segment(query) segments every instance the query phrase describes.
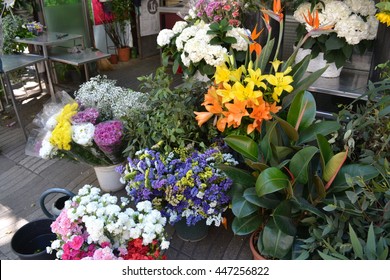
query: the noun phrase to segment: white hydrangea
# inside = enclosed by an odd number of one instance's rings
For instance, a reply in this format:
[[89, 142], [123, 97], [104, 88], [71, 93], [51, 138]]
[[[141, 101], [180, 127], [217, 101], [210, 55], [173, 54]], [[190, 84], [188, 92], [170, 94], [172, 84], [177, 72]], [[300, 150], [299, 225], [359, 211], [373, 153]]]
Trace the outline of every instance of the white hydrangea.
[[172, 32], [173, 30], [174, 34], [178, 34], [182, 32], [184, 28], [186, 28], [188, 25], [189, 24], [185, 21], [177, 21], [174, 25], [172, 29]]
[[372, 0], [344, 0], [344, 1], [351, 9], [354, 13], [359, 14], [363, 16], [371, 16], [375, 15], [376, 11], [375, 2]]
[[93, 138], [95, 130], [95, 126], [91, 123], [81, 123], [83, 124], [78, 124], [72, 125], [72, 140], [76, 143], [83, 146], [91, 146], [93, 142]]
[[162, 29], [159, 33], [157, 37], [157, 44], [161, 47], [163, 47], [170, 44], [171, 42], [171, 40], [175, 35], [174, 31], [170, 29]]
[[343, 19], [348, 18], [352, 11], [349, 6], [345, 3], [340, 1], [334, 1], [327, 3], [324, 9], [322, 9], [321, 13], [323, 17], [321, 21], [321, 17], [320, 16], [320, 21], [321, 25], [335, 25], [338, 21]]
[[238, 28], [234, 27], [234, 28], [228, 31], [226, 35], [228, 37], [232, 37], [236, 39], [238, 41], [230, 46], [232, 47], [232, 48], [238, 51], [247, 51], [248, 47], [248, 43], [245, 39], [247, 32], [246, 30], [242, 28]]
[[362, 18], [355, 14], [354, 14], [346, 19], [341, 20], [337, 22], [334, 28], [337, 33], [337, 37], [344, 37], [348, 44], [355, 45], [359, 43], [363, 40], [368, 38], [369, 34], [369, 26]]
[[369, 27], [368, 30], [368, 35], [366, 39], [369, 40], [374, 40], [376, 37], [379, 24], [379, 22], [375, 16], [368, 16], [367, 19], [367, 23]]
[[177, 51], [182, 51], [184, 47], [188, 40], [196, 35], [198, 31], [200, 26], [198, 25], [193, 25], [183, 29], [183, 30], [181, 34], [176, 38], [176, 48], [179, 50]]

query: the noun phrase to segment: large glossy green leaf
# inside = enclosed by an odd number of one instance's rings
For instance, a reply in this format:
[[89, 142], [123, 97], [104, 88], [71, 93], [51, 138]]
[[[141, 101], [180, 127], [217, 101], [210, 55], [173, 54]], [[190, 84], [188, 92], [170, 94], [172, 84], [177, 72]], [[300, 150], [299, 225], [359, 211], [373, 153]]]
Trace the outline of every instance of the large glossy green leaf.
[[325, 166], [325, 168], [323, 174], [323, 179], [327, 182], [331, 180], [336, 174], [339, 170], [346, 159], [347, 155], [347, 152], [340, 152], [333, 156], [332, 157], [327, 163]]
[[273, 193], [286, 188], [289, 187], [290, 183], [288, 177], [283, 172], [278, 169], [274, 167], [270, 167], [262, 172], [257, 179], [256, 184], [256, 191], [259, 197], [261, 197], [265, 195]]
[[256, 179], [252, 174], [245, 170], [236, 167], [220, 164], [222, 165], [217, 165], [217, 168], [224, 172], [226, 175], [236, 183], [245, 186], [246, 188], [255, 186]]
[[270, 219], [264, 228], [260, 233], [258, 244], [258, 247], [261, 254], [271, 258], [281, 259], [285, 258], [290, 251], [292, 246], [294, 242], [294, 236], [291, 236], [284, 233], [279, 229], [277, 227], [272, 219]]
[[234, 150], [239, 153], [246, 158], [247, 158], [253, 161], [257, 161], [258, 159], [258, 146], [256, 142], [255, 142], [250, 138], [246, 136], [238, 135], [230, 135], [226, 137], [225, 136], [224, 140], [227, 145]]
[[295, 197], [295, 203], [297, 203], [299, 208], [300, 209], [315, 214], [315, 215], [324, 219], [326, 218], [323, 212], [320, 211], [317, 207], [310, 203], [305, 199], [301, 197]]
[[274, 146], [273, 148], [275, 155], [277, 158], [279, 162], [283, 160], [289, 156], [294, 150], [292, 148], [284, 146]]
[[308, 146], [297, 152], [292, 158], [290, 162], [289, 167], [290, 170], [294, 176], [296, 181], [301, 182], [299, 183], [306, 184], [308, 181], [308, 165], [313, 157], [318, 151], [317, 147], [312, 146]]
[[271, 146], [273, 134], [275, 133], [275, 130], [277, 122], [275, 120], [267, 129], [266, 135], [264, 137], [261, 142], [260, 147], [265, 162], [268, 162], [272, 157], [272, 148]]
[[257, 170], [261, 172], [262, 171], [270, 167], [266, 164], [259, 162], [255, 162], [248, 159], [245, 159], [244, 162], [250, 167], [255, 170]]
[[284, 233], [293, 236], [295, 236], [296, 232], [296, 226], [292, 218], [292, 206], [290, 201], [288, 200], [284, 200], [286, 201], [282, 201], [279, 205], [274, 211], [272, 216], [277, 227]]
[[316, 199], [320, 200], [320, 201], [326, 197], [326, 192], [324, 184], [321, 178], [317, 175], [316, 174], [313, 178], [313, 182], [318, 196]]
[[362, 164], [349, 164], [343, 166], [338, 173], [334, 181], [333, 182], [333, 186], [342, 186], [347, 185], [346, 181], [345, 174], [347, 174], [352, 177], [356, 177], [359, 176], [363, 178], [365, 180], [369, 180], [374, 178], [379, 175], [379, 171], [374, 167], [370, 165]]
[[288, 137], [290, 139], [293, 141], [297, 141], [299, 136], [298, 133], [292, 125], [286, 121], [275, 115], [273, 117], [277, 120], [279, 124], [282, 128]]
[[306, 71], [311, 59], [310, 55], [308, 55], [302, 60], [298, 63], [293, 66], [292, 69], [293, 78], [294, 82], [293, 81], [292, 85], [295, 89], [297, 83], [300, 81], [306, 72]]
[[311, 125], [315, 119], [316, 113], [316, 104], [315, 100], [313, 96], [310, 92], [306, 91], [301, 91], [296, 94], [289, 109], [287, 117], [287, 121], [295, 128], [296, 125], [300, 118], [301, 118], [299, 126], [298, 131], [301, 131]]
[[243, 196], [246, 200], [253, 204], [263, 208], [269, 209], [273, 209], [277, 207], [279, 205], [280, 201], [274, 194], [271, 194], [260, 197], [258, 196], [255, 188], [253, 187], [254, 188], [249, 188], [244, 191]]
[[[299, 82], [291, 93], [292, 94], [294, 95], [299, 92], [306, 90], [326, 71], [327, 67], [325, 67], [321, 69], [314, 72], [310, 74]], [[289, 104], [283, 104], [283, 107], [286, 107], [284, 106]]]
[[232, 229], [235, 235], [245, 235], [249, 234], [253, 232], [259, 228], [263, 221], [262, 217], [256, 213], [252, 214], [252, 215], [242, 218], [235, 217], [232, 223]]
[[271, 39], [263, 48], [259, 58], [258, 65], [257, 65], [263, 74], [265, 70], [268, 65], [267, 64], [269, 63], [271, 54], [273, 50], [275, 39]]
[[248, 216], [258, 211], [259, 207], [249, 202], [243, 197], [237, 197], [237, 196], [232, 199], [232, 211], [235, 216], [239, 218], [247, 217]]
[[323, 135], [319, 134], [315, 137], [317, 137], [317, 143], [320, 150], [320, 152], [322, 163], [322, 168], [325, 168], [325, 166], [332, 157], [333, 156], [333, 152], [331, 147], [328, 141]]
[[317, 135], [317, 134], [321, 134], [325, 136], [331, 133], [336, 131], [340, 128], [340, 124], [336, 121], [320, 121], [322, 122], [312, 124], [301, 132], [299, 137], [298, 144], [302, 144], [305, 143], [310, 142], [316, 139]]

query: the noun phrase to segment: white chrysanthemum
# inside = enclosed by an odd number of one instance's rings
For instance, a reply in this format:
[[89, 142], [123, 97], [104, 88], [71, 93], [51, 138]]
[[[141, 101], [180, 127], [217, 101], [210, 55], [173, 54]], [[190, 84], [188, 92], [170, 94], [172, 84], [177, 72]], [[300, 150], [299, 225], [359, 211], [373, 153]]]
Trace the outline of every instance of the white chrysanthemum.
[[57, 118], [59, 116], [60, 112], [57, 113], [49, 117], [45, 124], [45, 129], [52, 131], [56, 127], [58, 123]]
[[367, 23], [369, 27], [368, 31], [368, 35], [366, 39], [369, 40], [374, 40], [376, 37], [379, 24], [379, 22], [375, 16], [368, 16], [367, 19]]
[[362, 18], [354, 14], [349, 17], [345, 19], [338, 21], [334, 28], [337, 33], [338, 38], [339, 37], [344, 37], [348, 44], [353, 45], [360, 43], [360, 41], [365, 39], [368, 37], [369, 33], [369, 25], [361, 19]]
[[91, 123], [84, 123], [80, 124], [72, 125], [72, 140], [76, 143], [83, 146], [91, 146], [93, 142], [93, 138], [95, 130], [95, 126]]
[[305, 16], [307, 17], [308, 13], [309, 10], [310, 12], [311, 7], [311, 3], [305, 2], [298, 6], [299, 7], [295, 10], [293, 15], [294, 19], [300, 23], [306, 23]]
[[326, 4], [324, 9], [322, 9], [321, 13], [323, 17], [322, 20], [320, 16], [320, 21], [321, 25], [334, 25], [340, 20], [347, 18], [351, 15], [352, 11], [349, 7], [348, 5], [343, 2], [339, 1], [333, 1], [327, 4]]
[[160, 31], [157, 37], [157, 44], [161, 47], [163, 47], [170, 44], [171, 43], [171, 39], [175, 36], [175, 33], [170, 29], [164, 29]]
[[359, 14], [363, 16], [367, 16], [371, 15], [371, 16], [375, 15], [376, 11], [375, 2], [371, 0], [345, 0], [344, 2], [349, 6], [354, 13]]
[[42, 141], [41, 147], [39, 151], [39, 156], [44, 159], [49, 159], [53, 157], [57, 153], [58, 149], [50, 143], [51, 133], [52, 132], [48, 131]]
[[186, 28], [188, 25], [189, 24], [185, 21], [177, 21], [174, 25], [172, 29], [172, 32], [173, 30], [174, 34], [178, 34], [182, 32], [184, 28]]
[[232, 47], [232, 48], [238, 51], [247, 51], [248, 47], [248, 43], [245, 39], [246, 34], [247, 34], [245, 29], [241, 28], [233, 28], [233, 29], [228, 31], [226, 35], [228, 37], [232, 37], [236, 39], [238, 41], [230, 46]]

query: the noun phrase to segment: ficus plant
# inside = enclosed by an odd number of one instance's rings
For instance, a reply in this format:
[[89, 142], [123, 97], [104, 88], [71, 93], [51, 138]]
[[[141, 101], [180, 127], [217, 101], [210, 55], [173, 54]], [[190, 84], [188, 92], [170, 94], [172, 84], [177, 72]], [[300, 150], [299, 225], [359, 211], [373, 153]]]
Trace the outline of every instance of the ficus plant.
[[245, 163], [242, 168], [224, 166], [220, 167], [235, 183], [232, 193], [232, 210], [235, 217], [232, 224], [233, 232], [238, 235], [245, 235], [261, 229], [257, 243], [259, 252], [266, 257], [280, 259], [289, 258], [296, 238], [299, 234], [298, 229], [302, 226], [308, 225], [313, 221], [312, 214], [321, 218], [325, 217], [322, 210], [319, 206], [327, 194], [331, 190], [333, 181], [347, 157], [347, 150], [335, 154], [327, 140], [327, 136], [338, 130], [340, 126], [338, 122], [325, 120], [315, 121], [316, 107], [314, 98], [309, 91], [301, 91], [295, 95], [284, 119], [275, 115], [271, 121], [263, 123], [261, 139], [257, 142], [247, 136], [231, 135], [224, 138], [226, 144], [242, 156]]

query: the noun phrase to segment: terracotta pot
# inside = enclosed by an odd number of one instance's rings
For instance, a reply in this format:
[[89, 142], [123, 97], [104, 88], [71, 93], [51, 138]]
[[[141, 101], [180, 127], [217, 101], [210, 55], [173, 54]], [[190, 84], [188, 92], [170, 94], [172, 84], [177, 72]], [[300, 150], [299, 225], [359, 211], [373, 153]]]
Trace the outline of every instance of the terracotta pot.
[[257, 244], [257, 240], [259, 235], [259, 231], [256, 231], [251, 234], [249, 242], [250, 247], [253, 257], [254, 260], [266, 260], [266, 258], [265, 258], [258, 252], [256, 244]]
[[116, 54], [111, 54], [110, 58], [109, 59], [110, 63], [113, 64], [117, 64], [118, 62], [118, 55]]
[[130, 49], [129, 47], [126, 47], [122, 48], [118, 48], [118, 55], [119, 61], [124, 62], [125, 62], [129, 61], [130, 57]]

